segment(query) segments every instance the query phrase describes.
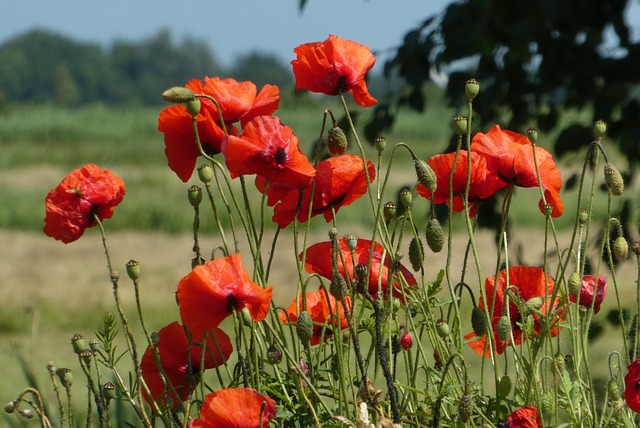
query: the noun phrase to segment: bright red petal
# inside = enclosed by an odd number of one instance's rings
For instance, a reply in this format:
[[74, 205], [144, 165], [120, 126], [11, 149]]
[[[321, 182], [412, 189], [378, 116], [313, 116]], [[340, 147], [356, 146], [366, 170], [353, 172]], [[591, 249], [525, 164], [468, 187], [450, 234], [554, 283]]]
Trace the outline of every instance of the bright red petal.
[[[270, 420], [276, 416], [276, 402], [268, 396], [264, 396], [250, 388], [226, 388], [206, 395], [200, 413], [200, 420], [194, 420], [190, 426], [195, 427], [243, 428], [267, 428]], [[263, 411], [263, 403], [266, 404]]]

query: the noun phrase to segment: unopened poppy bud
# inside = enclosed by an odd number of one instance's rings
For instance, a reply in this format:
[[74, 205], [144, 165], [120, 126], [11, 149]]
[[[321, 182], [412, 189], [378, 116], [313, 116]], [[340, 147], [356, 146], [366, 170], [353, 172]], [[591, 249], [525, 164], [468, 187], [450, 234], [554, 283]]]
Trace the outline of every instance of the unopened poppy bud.
[[511, 333], [512, 328], [511, 323], [509, 319], [505, 314], [499, 318], [497, 325], [497, 328], [496, 328], [498, 336], [502, 341], [506, 341], [509, 337]]
[[605, 182], [612, 195], [619, 196], [623, 193], [624, 187], [624, 181], [622, 176], [618, 169], [611, 163], [607, 163], [604, 168]]
[[453, 125], [454, 131], [457, 136], [461, 136], [466, 134], [467, 131], [468, 121], [466, 117], [462, 115], [459, 114], [453, 117]]
[[532, 313], [538, 310], [543, 306], [544, 302], [544, 298], [539, 296], [538, 296], [530, 298], [526, 302], [526, 309], [528, 313]]
[[472, 397], [467, 394], [463, 394], [461, 398], [458, 407], [458, 418], [460, 423], [464, 424], [469, 421], [473, 412], [473, 401]]
[[554, 357], [554, 364], [557, 370], [561, 372], [565, 369], [566, 363], [567, 360], [563, 354], [559, 352], [558, 351]]
[[628, 252], [629, 248], [627, 240], [622, 236], [618, 236], [615, 240], [613, 244], [613, 251], [615, 258], [619, 261], [625, 260], [628, 256]]
[[329, 130], [327, 138], [327, 147], [330, 153], [334, 155], [341, 155], [345, 152], [348, 147], [348, 139], [344, 131], [340, 127], [336, 126]]
[[276, 345], [272, 344], [268, 346], [267, 355], [267, 359], [269, 363], [273, 364], [277, 364], [281, 362], [282, 358], [282, 354], [278, 347]]
[[4, 405], [4, 410], [5, 412], [10, 414], [14, 412], [16, 407], [16, 403], [15, 401], [11, 401]]
[[185, 104], [186, 107], [191, 116], [194, 118], [197, 116], [201, 109], [201, 102], [199, 98], [194, 98], [194, 99], [187, 101]]
[[498, 395], [503, 398], [508, 396], [509, 395], [511, 390], [512, 384], [510, 377], [507, 375], [503, 375], [500, 379], [498, 383]]
[[188, 190], [188, 199], [190, 203], [193, 207], [198, 207], [200, 204], [202, 200], [202, 192], [201, 188], [195, 185], [192, 185]]
[[537, 136], [538, 138], [537, 132], [535, 128], [530, 127], [530, 128], [527, 129], [526, 134], [530, 142], [535, 145], [537, 142]]
[[395, 216], [397, 211], [397, 207], [395, 203], [390, 201], [385, 203], [383, 209], [383, 214], [386, 222], [388, 223]]
[[72, 385], [73, 381], [73, 376], [71, 370], [67, 368], [59, 368], [56, 372], [57, 375], [60, 380], [60, 381], [65, 388], [69, 388]]
[[414, 163], [417, 177], [420, 183], [431, 192], [432, 196], [435, 192], [437, 187], [437, 178], [432, 168], [425, 161], [418, 159], [414, 159]]
[[397, 334], [393, 334], [391, 338], [391, 346], [393, 354], [397, 354], [403, 349], [401, 343], [401, 338]]
[[376, 137], [374, 142], [375, 144], [376, 150], [377, 148], [378, 153], [382, 153], [385, 150], [386, 146], [386, 138], [382, 136], [377, 136], [379, 137]]
[[483, 336], [487, 331], [487, 317], [483, 309], [477, 306], [472, 309], [471, 318], [471, 322], [473, 330], [476, 336]]
[[555, 403], [556, 399], [552, 390], [549, 390], [541, 396], [540, 403], [540, 409], [543, 415], [551, 415], [555, 413]]
[[583, 208], [579, 210], [578, 221], [580, 225], [584, 225], [588, 222], [589, 218], [589, 211]]
[[185, 87], [173, 87], [166, 90], [162, 93], [162, 100], [168, 102], [179, 104], [185, 103], [192, 100], [196, 99], [195, 93], [191, 90]]
[[89, 341], [89, 349], [95, 353], [96, 351], [97, 353], [100, 348], [100, 343], [97, 339], [93, 339]]
[[250, 327], [251, 326], [253, 321], [248, 307], [244, 306], [240, 311], [241, 317], [243, 323], [246, 327]]
[[427, 224], [425, 234], [427, 243], [429, 247], [434, 253], [438, 253], [442, 250], [444, 243], [444, 232], [440, 223], [437, 218], [431, 218]]
[[621, 397], [620, 390], [618, 383], [615, 378], [611, 378], [608, 382], [607, 389], [611, 400], [616, 401], [620, 400]]
[[296, 332], [298, 337], [303, 344], [308, 344], [313, 334], [313, 321], [308, 311], [303, 311], [298, 315], [296, 327]]
[[465, 84], [465, 95], [469, 101], [473, 100], [478, 95], [480, 87], [479, 83], [476, 79], [472, 78], [472, 79], [467, 80]]
[[127, 273], [130, 279], [134, 281], [138, 281], [140, 274], [140, 267], [139, 263], [135, 260], [132, 259], [127, 262], [126, 267]]
[[345, 236], [345, 239], [348, 249], [353, 252], [357, 248], [357, 244], [358, 240], [356, 236], [352, 234]]
[[445, 320], [441, 319], [436, 320], [436, 331], [438, 335], [439, 336], [444, 339], [445, 339], [449, 336], [450, 332], [450, 328], [448, 324]]
[[406, 209], [410, 209], [412, 202], [412, 195], [413, 197], [411, 190], [406, 188], [403, 188], [400, 193], [400, 199], [403, 205]]
[[213, 178], [213, 169], [211, 165], [207, 164], [201, 164], [197, 169], [199, 178], [202, 183], [207, 184], [211, 182]]
[[108, 401], [109, 401], [115, 397], [115, 387], [113, 383], [109, 382], [108, 382], [102, 385], [102, 394], [104, 398]]
[[30, 409], [19, 409], [18, 412], [18, 414], [26, 419], [32, 419], [34, 416], [34, 414], [32, 410]]
[[413, 269], [416, 271], [418, 271], [422, 268], [424, 260], [424, 248], [422, 243], [420, 239], [415, 236], [411, 241], [409, 247], [409, 259]]
[[640, 241], [636, 240], [634, 240], [633, 242], [632, 240], [631, 248], [632, 252], [637, 256], [640, 256]]
[[601, 138], [605, 135], [607, 128], [607, 124], [602, 120], [597, 120], [594, 125], [594, 134], [597, 140]]
[[412, 341], [413, 341], [411, 333], [407, 331], [402, 334], [400, 341], [402, 348], [406, 351], [410, 349], [412, 345]]
[[74, 353], [78, 354], [82, 352], [86, 347], [86, 344], [84, 339], [82, 335], [81, 335], [77, 333], [72, 336], [71, 341], [72, 346]]
[[338, 301], [342, 301], [348, 293], [346, 281], [342, 275], [338, 273], [336, 276], [335, 274], [331, 280], [329, 290], [330, 294]]

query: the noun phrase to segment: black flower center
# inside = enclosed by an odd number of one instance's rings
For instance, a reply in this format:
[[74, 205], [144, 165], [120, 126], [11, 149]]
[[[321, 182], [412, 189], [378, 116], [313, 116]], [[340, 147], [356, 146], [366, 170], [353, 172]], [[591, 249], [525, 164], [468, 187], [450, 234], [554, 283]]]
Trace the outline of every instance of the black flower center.
[[287, 159], [287, 154], [286, 150], [282, 147], [278, 147], [275, 154], [274, 159], [275, 157], [275, 162], [279, 165], [281, 165], [285, 163]]

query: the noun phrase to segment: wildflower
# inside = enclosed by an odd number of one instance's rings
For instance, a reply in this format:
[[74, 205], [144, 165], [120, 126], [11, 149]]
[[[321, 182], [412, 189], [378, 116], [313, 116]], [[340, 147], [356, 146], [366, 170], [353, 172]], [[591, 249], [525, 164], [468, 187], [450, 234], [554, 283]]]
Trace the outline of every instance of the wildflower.
[[[313, 329], [309, 344], [313, 346], [318, 344], [327, 339], [332, 335], [334, 329], [338, 328], [341, 330], [346, 329], [348, 325], [343, 304], [339, 302], [328, 293], [323, 290], [306, 293], [306, 308], [302, 308], [302, 297], [301, 295], [293, 301], [291, 305], [278, 315], [283, 323], [297, 323], [299, 314], [305, 311], [309, 314], [313, 323]], [[351, 301], [349, 297], [345, 297], [347, 308], [351, 308]]]
[[402, 347], [406, 352], [412, 345], [412, 336], [410, 332], [404, 332], [401, 337], [400, 342], [400, 343]]
[[306, 89], [312, 92], [321, 93], [328, 95], [338, 95], [345, 92], [352, 92], [355, 102], [361, 106], [368, 107], [375, 105], [378, 101], [369, 94], [364, 75], [375, 65], [375, 58], [369, 49], [365, 46], [355, 42], [342, 39], [334, 35], [329, 35], [328, 39], [322, 42], [306, 43], [295, 48], [294, 53], [298, 56], [291, 63], [293, 67], [297, 90]]
[[[298, 191], [289, 191], [274, 207], [273, 221], [283, 228], [292, 222], [297, 212], [297, 218], [299, 222], [306, 222], [311, 208], [311, 217], [323, 214], [327, 223], [333, 219], [333, 210], [337, 213], [340, 208], [349, 205], [367, 192], [368, 184], [364, 168], [363, 160], [358, 155], [344, 154], [319, 162], [316, 169], [315, 186], [311, 185], [304, 190], [299, 210], [298, 204], [300, 196]], [[375, 179], [375, 166], [367, 160], [367, 168], [370, 181]], [[311, 191], [314, 187], [313, 199], [311, 197]], [[259, 187], [260, 191], [265, 190]]]
[[[463, 197], [467, 186], [468, 154], [466, 150], [461, 150], [457, 159], [455, 159], [455, 153], [442, 154], [431, 157], [427, 162], [436, 176], [436, 189], [433, 193], [422, 184], [418, 184], [417, 193], [437, 204], [447, 203], [454, 212], [461, 212], [464, 208]], [[468, 192], [468, 197], [471, 217], [475, 215], [477, 202], [492, 196], [502, 185], [495, 175], [489, 173], [486, 159], [471, 151], [471, 179]], [[452, 184], [453, 192], [453, 201], [450, 200], [450, 178], [454, 160], [456, 161]]]
[[[316, 171], [299, 148], [298, 139], [294, 134], [291, 128], [283, 125], [276, 116], [260, 116], [247, 123], [239, 137], [230, 136], [225, 139], [222, 145], [222, 149], [231, 177], [234, 178], [242, 174], [255, 174], [267, 180], [269, 185], [267, 195], [275, 191], [279, 196], [291, 189], [302, 190], [311, 183]], [[270, 199], [273, 205], [280, 198], [272, 195]]]
[[73, 242], [82, 236], [85, 230], [97, 224], [94, 215], [101, 221], [113, 217], [113, 208], [121, 202], [125, 194], [125, 187], [123, 181], [108, 170], [103, 170], [94, 164], [87, 164], [81, 168], [71, 171], [61, 182], [58, 186], [50, 191], [46, 198], [46, 212], [44, 234], [66, 243]]
[[[556, 312], [560, 303], [559, 297], [552, 302], [551, 297], [554, 285], [553, 279], [544, 273], [542, 268], [522, 266], [509, 267], [509, 275], [510, 289], [517, 294], [518, 298], [526, 302], [532, 298], [541, 297], [544, 301], [537, 311], [531, 314], [534, 320], [534, 329], [536, 333], [542, 330], [540, 316], [547, 316]], [[525, 316], [520, 314], [517, 303], [509, 298], [509, 319], [511, 323], [511, 331], [506, 340], [500, 338], [498, 332], [498, 324], [501, 318], [506, 314], [505, 301], [507, 290], [507, 270], [501, 270], [498, 275], [497, 282], [495, 275], [485, 279], [485, 290], [489, 308], [493, 307], [493, 312], [491, 322], [494, 334], [496, 354], [502, 354], [507, 345], [518, 345], [524, 340], [520, 324]], [[469, 341], [468, 345], [479, 355], [490, 356], [489, 348], [486, 346], [487, 332], [480, 337]], [[554, 326], [550, 328], [550, 336], [558, 336], [558, 326]], [[472, 339], [477, 335], [473, 332], [466, 335], [464, 339]], [[547, 321], [553, 324], [558, 320], [556, 314], [553, 319]], [[482, 299], [478, 307], [485, 308]], [[495, 292], [495, 302], [492, 300]]]
[[189, 428], [212, 428], [216, 427], [233, 428], [252, 428], [256, 427], [267, 428], [270, 420], [276, 416], [276, 402], [269, 397], [265, 396], [250, 388], [226, 388], [206, 395], [200, 411], [200, 418], [191, 420], [189, 424]]
[[583, 275], [582, 277], [579, 297], [575, 294], [570, 294], [570, 300], [574, 302], [578, 301], [580, 305], [590, 308], [593, 304], [594, 315], [598, 313], [602, 302], [606, 294], [607, 284], [607, 280], [603, 275], [599, 274], [597, 280], [594, 275]]
[[[237, 135], [237, 129], [232, 125], [238, 121], [243, 125], [255, 117], [262, 115], [270, 115], [277, 109], [279, 101], [279, 89], [272, 85], [265, 85], [258, 94], [255, 84], [249, 81], [238, 82], [233, 79], [225, 79], [205, 77], [205, 83], [195, 78], [184, 86], [197, 94], [206, 94], [217, 100], [220, 111], [210, 99], [204, 97], [200, 98], [201, 108], [196, 117], [198, 133], [203, 150], [208, 155], [212, 156], [221, 152], [221, 146], [226, 134]], [[184, 105], [175, 105], [163, 109], [159, 115], [158, 130], [164, 134], [165, 152], [170, 167], [183, 182], [187, 182], [191, 177], [200, 153], [198, 149], [193, 129], [192, 116]]]
[[[487, 167], [491, 172], [496, 174], [503, 183], [502, 188], [512, 184], [525, 188], [538, 187], [539, 183], [534, 161], [534, 150], [540, 178], [540, 184], [543, 189], [546, 202], [552, 206], [551, 217], [559, 217], [564, 212], [564, 205], [559, 195], [562, 184], [561, 174], [557, 168], [552, 155], [545, 149], [537, 146], [533, 147], [526, 135], [506, 130], [502, 130], [499, 125], [495, 125], [488, 133], [484, 134], [480, 132], [473, 137], [471, 145], [471, 151], [479, 154], [487, 160]], [[544, 202], [541, 198], [539, 205], [540, 211], [544, 212]]]
[[638, 358], [628, 365], [628, 372], [624, 379], [625, 383], [625, 400], [630, 409], [637, 413], [640, 413], [640, 358]]
[[[389, 273], [393, 262], [390, 256], [386, 254], [383, 261], [384, 248], [381, 244], [365, 239], [357, 239], [356, 246], [352, 253], [347, 244], [347, 238], [339, 238], [339, 253], [337, 258], [338, 272], [352, 284], [356, 281], [355, 266], [360, 265], [367, 265], [371, 255], [371, 265], [369, 271], [368, 291], [373, 296], [377, 296], [380, 288], [383, 296], [387, 295], [388, 286], [391, 281], [395, 297], [403, 296], [401, 283], [397, 277], [390, 280]], [[323, 241], [307, 248], [305, 259], [305, 269], [310, 273], [316, 273], [328, 279], [333, 279], [333, 271], [331, 255], [331, 241]], [[405, 266], [398, 264], [398, 273], [403, 276], [407, 285], [414, 286], [417, 282], [415, 278]], [[298, 256], [303, 259], [303, 252]]]
[[[145, 399], [150, 403], [155, 401], [172, 408], [178, 407], [180, 403], [188, 400], [198, 383], [201, 370], [212, 368], [224, 363], [229, 357], [233, 350], [230, 338], [219, 328], [212, 329], [212, 336], [207, 336], [203, 367], [200, 366], [202, 353], [202, 345], [190, 344], [183, 326], [178, 321], [161, 328], [158, 334], [159, 340], [157, 348], [163, 372], [169, 385], [165, 385], [159, 369], [154, 358], [152, 350], [149, 346], [144, 353], [141, 362], [142, 375], [149, 389], [151, 396], [142, 388]], [[174, 395], [174, 389], [178, 396]]]
[[542, 427], [542, 421], [537, 409], [532, 406], [525, 406], [527, 407], [519, 408], [507, 416], [505, 422], [499, 425], [502, 428], [535, 428]]
[[184, 323], [195, 339], [199, 339], [208, 330], [217, 326], [229, 315], [235, 311], [239, 311], [246, 306], [249, 310], [251, 316], [254, 321], [261, 321], [266, 317], [271, 301], [272, 287], [263, 288], [251, 281], [246, 271], [243, 267], [240, 254], [233, 254], [226, 257], [213, 260], [203, 265], [197, 266], [178, 283], [177, 298], [181, 316]]

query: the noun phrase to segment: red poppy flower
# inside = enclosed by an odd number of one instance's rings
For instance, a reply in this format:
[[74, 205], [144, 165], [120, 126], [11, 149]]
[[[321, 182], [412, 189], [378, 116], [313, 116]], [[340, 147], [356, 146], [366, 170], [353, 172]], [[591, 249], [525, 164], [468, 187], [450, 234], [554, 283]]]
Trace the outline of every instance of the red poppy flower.
[[[593, 304], [594, 315], [598, 313], [602, 302], [606, 294], [607, 284], [607, 279], [599, 273], [597, 282], [594, 275], [583, 275], [579, 299], [579, 304], [588, 308]], [[570, 295], [570, 300], [575, 303], [578, 297], [574, 295]]]
[[501, 424], [501, 428], [537, 428], [542, 427], [542, 421], [537, 409], [532, 406], [525, 406], [527, 407], [520, 408], [508, 415], [505, 422]]
[[[368, 186], [362, 158], [356, 155], [346, 154], [327, 159], [318, 163], [316, 171], [311, 218], [322, 213], [327, 223], [333, 219], [332, 207], [337, 214], [340, 207], [348, 206], [367, 192]], [[290, 191], [275, 205], [272, 220], [278, 224], [282, 229], [293, 221], [300, 196], [298, 191]], [[312, 184], [304, 190], [298, 215], [298, 221], [303, 222], [307, 221], [310, 205]], [[375, 166], [367, 160], [369, 178], [372, 182], [375, 177]]]
[[[188, 401], [189, 397], [196, 387], [199, 380], [202, 346], [194, 344], [190, 344], [182, 324], [175, 322], [166, 326], [159, 331], [157, 348], [164, 373], [178, 395], [177, 398], [170, 385], [165, 385], [153, 355], [151, 348], [147, 347], [141, 361], [141, 368], [143, 377], [151, 393], [151, 397], [149, 397], [143, 387], [144, 397], [150, 405], [153, 400], [172, 408], [178, 407], [181, 402]], [[229, 337], [220, 328], [213, 328], [212, 333], [214, 338], [207, 336], [203, 370], [213, 368], [225, 362], [233, 351], [232, 345]]]
[[[507, 184], [512, 183], [518, 186], [528, 188], [539, 186], [534, 162], [532, 145], [526, 135], [506, 130], [501, 130], [499, 125], [495, 125], [487, 134], [477, 133], [472, 139], [471, 150], [480, 154], [488, 160], [487, 164], [489, 168], [496, 168], [496, 175]], [[564, 212], [564, 205], [559, 195], [562, 184], [562, 179], [551, 154], [546, 149], [536, 146], [535, 153], [542, 187], [544, 191], [546, 201], [553, 207], [551, 217], [559, 217]], [[544, 213], [544, 205], [542, 199], [539, 204], [540, 210]]]
[[[316, 345], [329, 338], [332, 333], [332, 328], [338, 328], [337, 319], [339, 309], [340, 325], [340, 330], [348, 329], [348, 324], [342, 303], [337, 301], [331, 294], [322, 290], [306, 293], [306, 309], [309, 313], [314, 323], [312, 336], [310, 340], [310, 345]], [[300, 295], [299, 298], [295, 299], [289, 307], [279, 314], [280, 318], [283, 323], [291, 322], [296, 324], [298, 314], [304, 310], [302, 307], [302, 299]], [[351, 301], [348, 295], [345, 299], [348, 308], [351, 309]]]
[[[376, 242], [372, 245], [370, 240], [364, 239], [358, 239], [353, 254], [349, 249], [345, 238], [339, 238], [341, 255], [338, 255], [338, 272], [355, 284], [354, 267], [360, 264], [367, 265], [372, 250], [373, 252], [371, 266], [369, 270], [369, 280], [368, 291], [373, 296], [378, 296], [379, 287], [379, 281], [383, 296], [386, 296], [389, 282], [389, 266], [391, 266], [391, 258], [387, 253], [383, 261], [384, 246]], [[332, 280], [333, 274], [331, 255], [331, 241], [324, 241], [311, 246], [306, 250], [305, 269], [310, 273], [315, 273]], [[416, 279], [407, 268], [400, 264], [399, 270], [408, 285], [413, 286], [417, 284]], [[398, 279], [394, 278], [392, 282], [395, 297], [402, 297], [401, 285]], [[300, 260], [304, 254], [299, 254]]]
[[269, 421], [276, 416], [276, 402], [269, 397], [265, 396], [250, 388], [226, 388], [206, 395], [200, 413], [200, 419], [190, 420], [189, 428], [268, 428]]
[[364, 107], [371, 107], [378, 101], [370, 95], [365, 80], [365, 76], [375, 63], [375, 58], [369, 49], [365, 46], [355, 42], [342, 39], [334, 35], [329, 35], [328, 39], [322, 42], [307, 43], [299, 46], [294, 49], [297, 58], [291, 62], [296, 83], [296, 90], [306, 89], [312, 92], [334, 95], [346, 92], [352, 92], [355, 102]]
[[[416, 191], [421, 195], [437, 204], [447, 203], [455, 213], [464, 210], [463, 196], [466, 190], [468, 169], [468, 162], [467, 151], [461, 150], [456, 162], [453, 178], [453, 201], [450, 201], [450, 177], [455, 157], [455, 153], [442, 154], [431, 157], [426, 163], [433, 169], [437, 179], [437, 186], [434, 195], [420, 183]], [[489, 173], [486, 159], [471, 151], [471, 177], [468, 195], [471, 217], [475, 215], [477, 202], [490, 197], [504, 185], [494, 174]]]
[[625, 378], [625, 400], [630, 409], [637, 413], [640, 413], [640, 358], [636, 358], [628, 367], [628, 372]]
[[[249, 81], [239, 82], [232, 79], [205, 78], [205, 84], [195, 78], [185, 85], [195, 93], [210, 95], [218, 101], [227, 132], [232, 135], [237, 134], [237, 130], [232, 124], [238, 122], [245, 123], [257, 116], [271, 114], [277, 109], [279, 101], [279, 89], [272, 85], [265, 85], [258, 95], [255, 84]], [[197, 146], [193, 129], [192, 118], [184, 105], [169, 106], [162, 110], [159, 117], [158, 130], [164, 133], [165, 151], [170, 167], [183, 182], [187, 182], [191, 177], [200, 153]], [[204, 151], [210, 156], [220, 153], [225, 134], [216, 105], [209, 99], [201, 97], [201, 109], [196, 117], [199, 137]]]
[[[539, 332], [543, 327], [538, 317], [557, 312], [560, 301], [558, 296], [553, 303], [551, 297], [554, 286], [554, 280], [549, 276], [545, 276], [542, 268], [522, 266], [509, 267], [509, 280], [512, 292], [516, 293], [523, 302], [528, 302], [534, 298], [543, 298], [541, 306], [532, 313], [534, 320], [534, 331]], [[495, 339], [496, 354], [502, 354], [508, 345], [518, 345], [525, 339], [518, 323], [522, 321], [517, 303], [509, 298], [509, 314], [513, 339], [513, 343], [509, 343], [509, 337], [505, 342], [498, 337], [497, 329], [499, 318], [507, 313], [504, 306], [507, 289], [506, 270], [501, 270], [498, 275], [497, 285], [494, 275], [485, 279], [485, 291], [490, 309], [493, 305], [492, 325]], [[487, 340], [487, 332], [486, 334], [467, 343], [477, 354], [490, 357], [489, 347], [484, 348]], [[550, 329], [551, 336], [557, 336], [559, 328], [555, 326]], [[475, 337], [475, 333], [466, 334], [465, 339], [471, 339]], [[481, 299], [479, 307], [486, 308]], [[495, 303], [492, 299], [495, 290]], [[554, 323], [556, 319], [548, 321]]]
[[226, 257], [213, 260], [203, 265], [197, 266], [178, 283], [177, 298], [181, 316], [184, 323], [191, 333], [194, 339], [199, 340], [205, 332], [217, 326], [229, 315], [234, 311], [239, 311], [246, 306], [255, 321], [262, 321], [266, 316], [271, 302], [272, 290], [271, 286], [265, 289], [251, 281], [246, 271], [243, 267], [240, 254], [233, 254]]
[[291, 128], [283, 125], [276, 116], [260, 116], [247, 123], [239, 137], [230, 136], [223, 141], [222, 149], [232, 179], [242, 174], [256, 174], [269, 180], [269, 187], [278, 187], [289, 190], [294, 189], [298, 190], [306, 188], [311, 182], [316, 171], [299, 148], [298, 141]]
[[113, 214], [113, 208], [121, 202], [125, 194], [125, 187], [123, 181], [108, 170], [103, 170], [94, 164], [87, 164], [81, 168], [71, 171], [61, 182], [58, 186], [50, 191], [46, 198], [46, 212], [44, 234], [66, 243], [70, 243], [81, 237], [85, 229], [96, 225], [94, 214], [101, 220], [111, 218]]

